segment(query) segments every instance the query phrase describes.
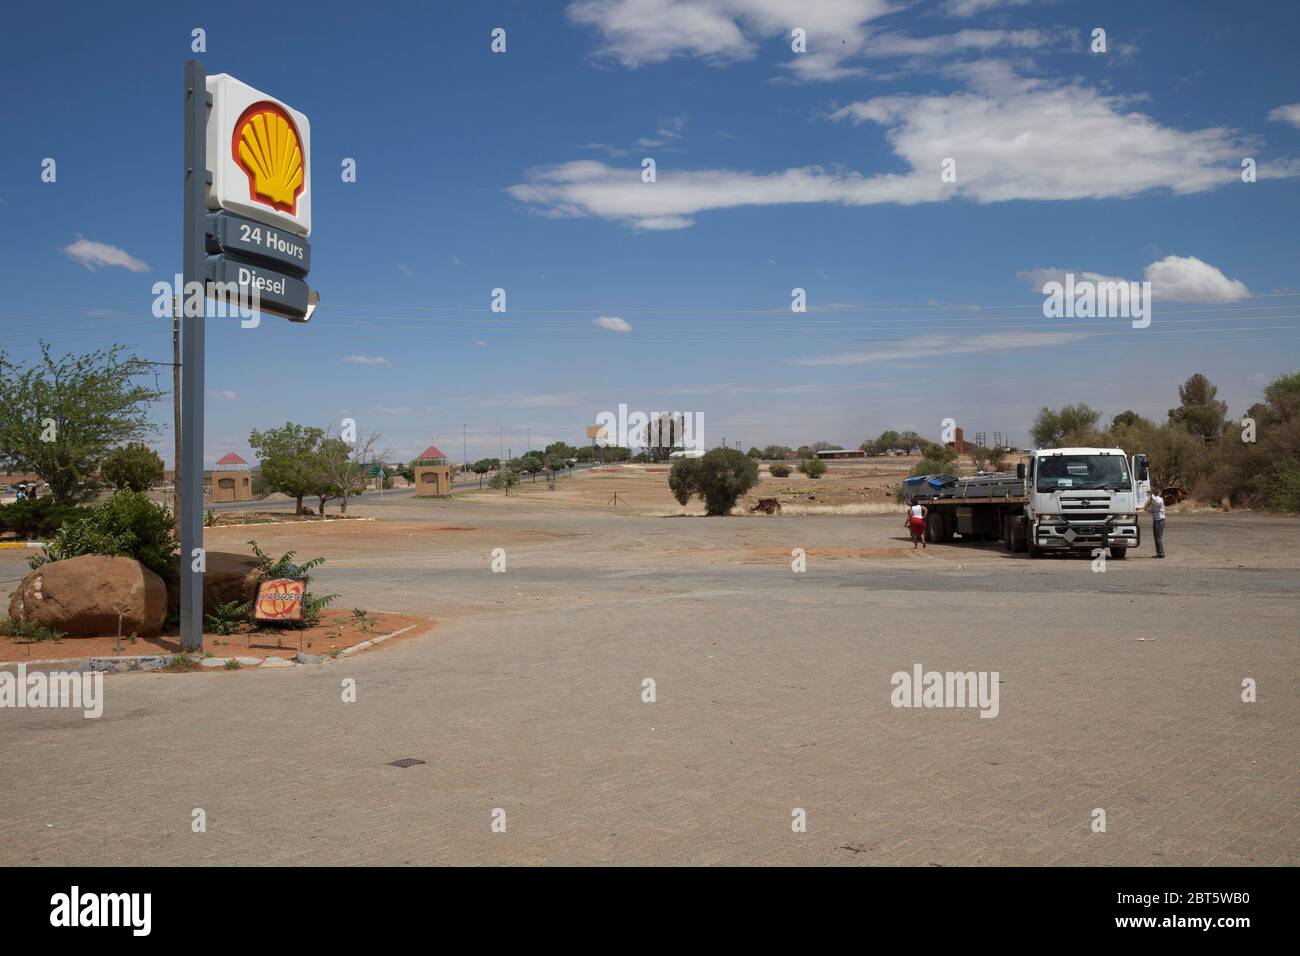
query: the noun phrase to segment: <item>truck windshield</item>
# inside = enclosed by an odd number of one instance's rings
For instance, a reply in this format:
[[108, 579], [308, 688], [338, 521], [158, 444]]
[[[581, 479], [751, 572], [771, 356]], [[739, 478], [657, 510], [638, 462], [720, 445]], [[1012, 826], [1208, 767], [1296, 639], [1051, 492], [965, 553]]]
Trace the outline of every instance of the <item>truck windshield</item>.
[[1131, 490], [1131, 482], [1127, 463], [1123, 455], [1058, 455], [1039, 458], [1036, 482], [1036, 491], [1044, 493], [1066, 489], [1085, 490]]

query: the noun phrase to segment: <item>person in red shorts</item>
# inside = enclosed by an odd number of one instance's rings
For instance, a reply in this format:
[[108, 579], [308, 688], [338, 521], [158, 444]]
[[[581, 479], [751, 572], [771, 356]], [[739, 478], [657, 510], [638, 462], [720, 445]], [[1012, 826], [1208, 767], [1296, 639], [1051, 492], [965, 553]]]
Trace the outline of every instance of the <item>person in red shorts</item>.
[[926, 547], [924, 534], [926, 517], [929, 509], [919, 504], [914, 504], [909, 507], [906, 525], [911, 535], [914, 551], [919, 541], [922, 548]]

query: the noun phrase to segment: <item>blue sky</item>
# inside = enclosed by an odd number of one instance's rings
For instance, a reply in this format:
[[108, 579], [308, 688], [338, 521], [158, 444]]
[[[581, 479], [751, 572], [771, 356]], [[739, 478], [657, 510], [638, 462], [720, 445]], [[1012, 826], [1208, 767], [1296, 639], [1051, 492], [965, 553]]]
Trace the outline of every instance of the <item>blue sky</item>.
[[[1, 347], [25, 360], [43, 337], [61, 352], [125, 343], [145, 359], [170, 360], [170, 321], [151, 317], [152, 285], [180, 265], [181, 76], [195, 26], [207, 30], [206, 65], [281, 98], [312, 118], [313, 270], [323, 307], [310, 325], [209, 323], [206, 460], [247, 449], [247, 431], [292, 420], [324, 425], [348, 415], [402, 459], [433, 443], [459, 458], [464, 423], [471, 460], [526, 441], [582, 440], [583, 426], [616, 407], [703, 413], [706, 443], [857, 443], [891, 426], [938, 437], [942, 419], [1023, 442], [1036, 409], [1083, 400], [1111, 415], [1128, 407], [1162, 419], [1187, 374], [1205, 371], [1236, 413], [1257, 399], [1263, 383], [1300, 365], [1296, 227], [1300, 184], [1300, 72], [1293, 48], [1300, 16], [1295, 3], [1082, 2], [1035, 0], [827, 0], [581, 0], [575, 3], [408, 3], [212, 4], [22, 4], [6, 10], [0, 76], [10, 94], [0, 106]], [[1153, 324], [1139, 331], [1125, 319], [1044, 319], [1041, 282], [1060, 271], [1154, 282]], [[170, 462], [170, 401], [162, 401], [156, 443]], [[488, 311], [494, 287], [507, 289], [508, 313]], [[809, 312], [790, 312], [792, 288], [807, 289]], [[1241, 182], [1241, 158], [1255, 158], [1258, 181]], [[790, 31], [806, 30], [808, 53], [792, 53]], [[357, 160], [357, 183], [340, 181], [343, 158]], [[955, 158], [957, 182], [940, 182], [942, 159]], [[1107, 52], [1089, 52], [1095, 27], [1106, 29]], [[506, 29], [506, 53], [489, 50], [494, 27]], [[57, 182], [41, 182], [43, 158], [57, 160]], [[641, 182], [643, 158], [656, 160], [656, 183]]]

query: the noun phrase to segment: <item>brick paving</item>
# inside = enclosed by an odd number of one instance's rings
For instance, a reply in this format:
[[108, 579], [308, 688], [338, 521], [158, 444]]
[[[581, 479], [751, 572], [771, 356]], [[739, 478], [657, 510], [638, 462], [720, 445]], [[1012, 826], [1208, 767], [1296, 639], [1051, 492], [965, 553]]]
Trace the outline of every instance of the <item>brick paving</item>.
[[[486, 562], [439, 555], [436, 575], [415, 558], [385, 596], [394, 610], [434, 612], [456, 600], [476, 606], [420, 638], [317, 667], [211, 674], [111, 674], [104, 718], [88, 721], [75, 712], [0, 709], [0, 864], [818, 864], [1292, 864], [1300, 862], [1296, 756], [1300, 748], [1296, 571], [1252, 564], [1247, 549], [1186, 564], [1133, 559], [1093, 576], [1086, 562], [1030, 562], [985, 551], [941, 564], [810, 560], [808, 574], [791, 574], [788, 562], [724, 561], [688, 567], [668, 553], [677, 531], [664, 519], [622, 519], [620, 543], [601, 550], [589, 541], [522, 548], [507, 574], [491, 575]], [[894, 709], [889, 675], [918, 663], [926, 669], [1000, 672], [1000, 716], [984, 720], [972, 709]], [[694, 546], [731, 548], [737, 534], [811, 548], [840, 542], [844, 522], [690, 523]], [[1171, 526], [1171, 554], [1277, 531], [1235, 516]], [[328, 588], [375, 589], [379, 570], [341, 554]], [[1258, 680], [1258, 703], [1240, 702], [1242, 678]], [[791, 832], [791, 810], [806, 809], [807, 833]], [[193, 808], [206, 810], [207, 833], [190, 832]], [[1106, 810], [1107, 833], [1090, 831], [1093, 808]], [[356, 679], [357, 703], [341, 701], [342, 679]], [[641, 702], [641, 681], [655, 679], [657, 702]], [[491, 832], [493, 808], [506, 810], [506, 833]], [[428, 761], [405, 770], [386, 765], [404, 755]]]

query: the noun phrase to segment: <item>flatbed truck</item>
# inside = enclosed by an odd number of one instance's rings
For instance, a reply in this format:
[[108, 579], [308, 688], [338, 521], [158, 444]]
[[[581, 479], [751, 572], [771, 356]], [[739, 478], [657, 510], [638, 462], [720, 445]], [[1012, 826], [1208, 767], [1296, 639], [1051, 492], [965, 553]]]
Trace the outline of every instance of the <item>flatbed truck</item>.
[[908, 504], [921, 504], [927, 508], [925, 535], [928, 542], [1002, 540], [1007, 551], [1025, 553], [1035, 559], [1048, 552], [1106, 549], [1112, 558], [1122, 559], [1142, 542], [1138, 516], [1150, 492], [1149, 465], [1146, 455], [1127, 456], [1121, 448], [1072, 447], [1057, 449], [1034, 449], [1013, 473], [983, 473], [965, 478], [942, 474], [910, 477], [903, 482], [902, 495]]

